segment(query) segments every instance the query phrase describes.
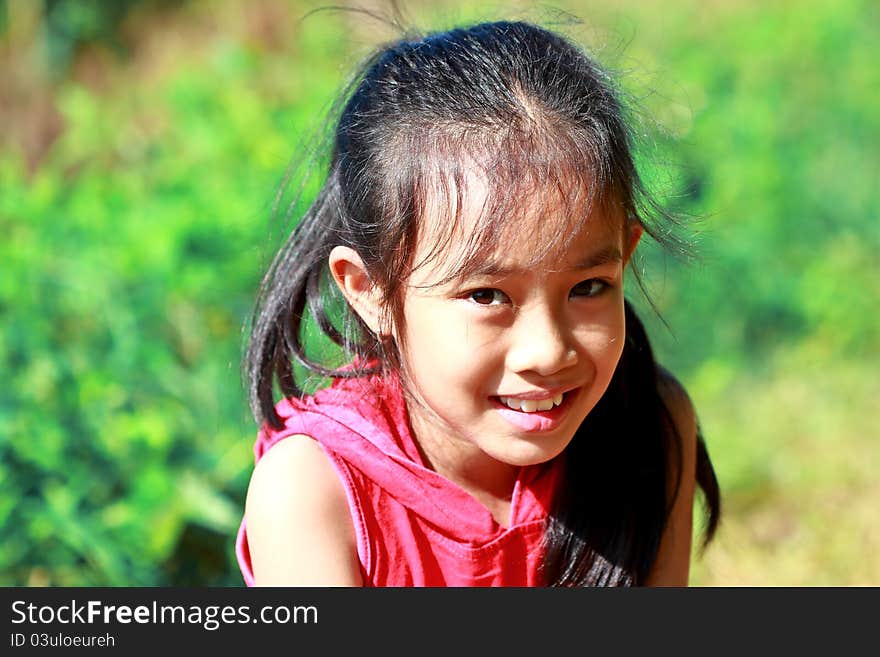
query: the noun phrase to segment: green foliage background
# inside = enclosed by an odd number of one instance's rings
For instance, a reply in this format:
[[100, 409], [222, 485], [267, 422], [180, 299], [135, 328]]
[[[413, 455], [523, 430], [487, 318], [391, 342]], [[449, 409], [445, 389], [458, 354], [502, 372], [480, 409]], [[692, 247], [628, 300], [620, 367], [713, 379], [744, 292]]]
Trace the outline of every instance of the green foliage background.
[[[356, 59], [390, 32], [363, 15], [323, 12], [301, 19], [316, 3], [274, 0], [243, 2], [5, 0], [0, 5], [0, 520], [0, 585], [241, 585], [232, 547], [252, 463], [253, 426], [238, 375], [242, 333], [262, 271], [285, 226], [271, 210], [279, 184]], [[647, 313], [659, 353], [691, 391], [723, 487], [726, 516], [717, 541], [694, 561], [692, 583], [707, 585], [880, 584], [880, 490], [876, 419], [880, 346], [880, 74], [875, 53], [880, 37], [880, 6], [869, 0], [768, 3], [683, 0], [605, 3], [584, 1], [556, 5], [586, 22], [570, 25], [562, 12], [504, 3], [476, 13], [459, 3], [402, 3], [418, 25], [443, 27], [472, 18], [522, 17], [559, 26], [620, 72], [624, 86], [659, 126], [644, 123], [643, 166], [672, 206], [697, 218], [692, 230], [700, 259], [683, 263], [648, 247], [642, 260], [651, 293], [667, 325]]]

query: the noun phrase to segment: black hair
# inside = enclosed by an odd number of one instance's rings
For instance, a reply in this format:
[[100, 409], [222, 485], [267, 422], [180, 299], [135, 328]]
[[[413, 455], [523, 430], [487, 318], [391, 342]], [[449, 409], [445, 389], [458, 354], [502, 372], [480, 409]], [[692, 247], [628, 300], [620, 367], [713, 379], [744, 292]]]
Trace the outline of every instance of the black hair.
[[[561, 586], [594, 585], [644, 585], [654, 564], [661, 538], [682, 477], [682, 441], [666, 400], [682, 393], [674, 379], [656, 363], [645, 329], [630, 303], [625, 303], [626, 337], [623, 353], [606, 392], [584, 420], [566, 450], [566, 474], [548, 526], [546, 570], [550, 580]], [[720, 518], [720, 490], [699, 425], [697, 426], [696, 481], [703, 494], [707, 517], [703, 538], [703, 548], [712, 540]]]
[[[375, 333], [342, 301], [329, 276], [327, 260], [334, 245], [349, 246], [359, 254], [373, 283], [381, 290], [389, 321], [402, 322], [402, 287], [411, 272], [425, 263], [412, 260], [428, 199], [437, 199], [446, 229], [426, 261], [445, 251], [454, 238], [465, 241], [452, 268], [458, 276], [478, 267], [508, 230], [515, 230], [523, 195], [551, 195], [561, 209], [557, 236], [534, 250], [536, 262], [564, 243], [596, 206], [626, 226], [639, 226], [663, 244], [676, 241], [668, 223], [673, 220], [652, 197], [638, 175], [620, 93], [605, 71], [573, 43], [556, 33], [525, 22], [493, 22], [395, 41], [368, 58], [343, 95], [324, 185], [268, 269], [255, 310], [245, 366], [251, 405], [257, 421], [281, 428], [274, 408], [276, 382], [283, 396], [300, 396], [304, 390], [294, 373], [294, 362], [317, 376], [346, 377], [401, 373], [400, 345]], [[608, 389], [563, 453], [569, 474], [554, 504], [547, 527], [544, 579], [547, 585], [642, 584], [651, 570], [672, 505], [670, 478], [681, 479], [681, 440], [659, 390], [661, 376], [640, 320], [626, 303], [626, 347]], [[702, 439], [699, 435], [697, 472], [707, 511], [706, 542], [713, 536], [721, 510], [718, 485]], [[477, 230], [463, 231], [459, 220], [469, 172], [475, 168], [491, 183]], [[309, 318], [357, 364], [340, 369], [306, 353], [304, 335]]]

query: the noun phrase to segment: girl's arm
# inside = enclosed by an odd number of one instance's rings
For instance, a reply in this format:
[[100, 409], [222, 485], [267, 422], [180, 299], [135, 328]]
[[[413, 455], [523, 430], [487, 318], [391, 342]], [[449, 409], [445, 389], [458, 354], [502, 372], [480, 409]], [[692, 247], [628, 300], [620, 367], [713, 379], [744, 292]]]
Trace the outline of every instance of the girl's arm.
[[[662, 398], [671, 415], [680, 438], [682, 452], [681, 481], [666, 528], [663, 535], [654, 567], [646, 582], [650, 586], [688, 586], [692, 536], [692, 512], [694, 499], [697, 437], [697, 424], [695, 411], [687, 393], [681, 384], [668, 372], [661, 369], [658, 386]], [[677, 464], [670, 463], [669, 496], [673, 495], [677, 474]]]
[[245, 513], [248, 544], [256, 586], [362, 586], [353, 525], [344, 490], [335, 469], [319, 444], [308, 436], [296, 435], [282, 440], [266, 452], [255, 467], [248, 490]]

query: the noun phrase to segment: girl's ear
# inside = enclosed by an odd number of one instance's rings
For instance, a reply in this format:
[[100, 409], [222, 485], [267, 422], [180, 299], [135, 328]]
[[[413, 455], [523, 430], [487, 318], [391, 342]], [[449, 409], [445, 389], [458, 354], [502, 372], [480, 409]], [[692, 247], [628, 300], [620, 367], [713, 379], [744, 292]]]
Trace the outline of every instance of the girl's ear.
[[375, 335], [381, 335], [381, 313], [380, 292], [370, 279], [363, 261], [357, 252], [349, 247], [337, 246], [332, 249], [328, 259], [329, 269], [335, 282], [348, 302]]
[[644, 229], [640, 224], [632, 224], [626, 232], [625, 236], [624, 253], [624, 265], [628, 262], [635, 250], [638, 243], [643, 235]]

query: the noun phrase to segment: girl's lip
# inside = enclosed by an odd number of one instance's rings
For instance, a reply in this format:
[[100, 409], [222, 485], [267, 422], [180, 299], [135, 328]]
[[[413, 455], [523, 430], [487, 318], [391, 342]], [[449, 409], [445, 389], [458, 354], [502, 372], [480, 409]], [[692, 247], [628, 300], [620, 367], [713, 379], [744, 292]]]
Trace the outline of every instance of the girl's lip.
[[525, 412], [513, 410], [501, 401], [499, 395], [491, 398], [496, 410], [502, 417], [522, 431], [529, 432], [540, 432], [553, 430], [559, 426], [567, 413], [571, 404], [571, 400], [576, 397], [576, 394], [567, 394], [579, 389], [575, 388], [567, 391], [561, 404], [546, 411]]
[[560, 394], [564, 395], [576, 389], [580, 386], [572, 386], [574, 387], [552, 389], [536, 390], [513, 394], [501, 394], [493, 396], [497, 398], [503, 397], [524, 400], [538, 400], [551, 399]]

